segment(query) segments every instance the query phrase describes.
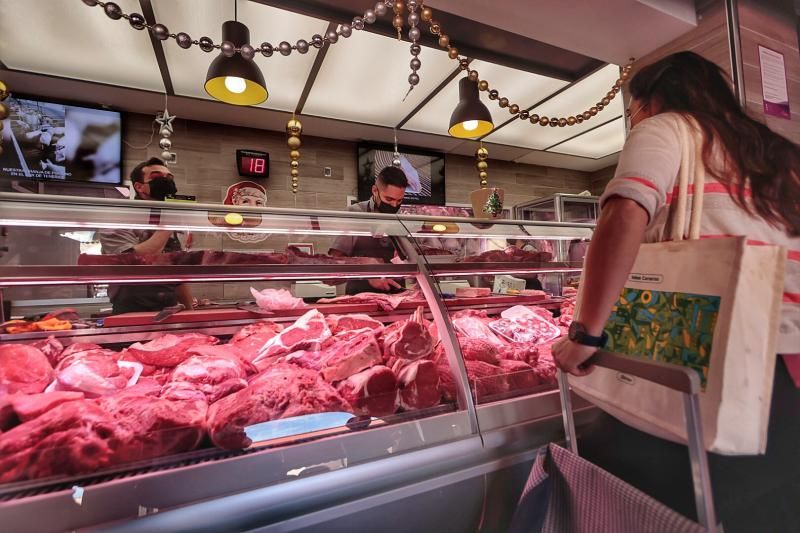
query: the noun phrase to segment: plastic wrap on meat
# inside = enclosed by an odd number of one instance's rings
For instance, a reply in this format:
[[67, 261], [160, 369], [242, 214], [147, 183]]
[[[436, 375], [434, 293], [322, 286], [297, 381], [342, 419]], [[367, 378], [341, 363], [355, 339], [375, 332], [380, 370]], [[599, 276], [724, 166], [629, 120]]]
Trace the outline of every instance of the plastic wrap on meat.
[[134, 357], [138, 361], [148, 365], [163, 367], [175, 367], [189, 356], [187, 350], [193, 346], [218, 344], [220, 340], [215, 337], [196, 333], [187, 333], [183, 334], [167, 334], [146, 343], [138, 342], [128, 347], [126, 352]]
[[332, 335], [323, 316], [317, 309], [312, 309], [302, 316], [293, 324], [270, 339], [258, 350], [258, 354], [252, 361], [260, 371], [270, 364], [270, 358], [303, 349], [318, 349], [321, 344]]
[[189, 350], [193, 354], [180, 364], [176, 366], [162, 392], [161, 397], [169, 399], [183, 399], [188, 397], [187, 385], [203, 394], [203, 400], [212, 403], [247, 386], [247, 376], [256, 370], [251, 364], [241, 359], [236, 348], [229, 345], [195, 347]]
[[64, 347], [58, 339], [51, 335], [46, 339], [33, 342], [29, 344], [38, 349], [45, 355], [52, 366], [56, 366], [64, 349]]
[[344, 331], [353, 331], [367, 328], [379, 331], [383, 330], [383, 324], [366, 314], [359, 314], [339, 315], [331, 314], [326, 316], [326, 322], [334, 335]]
[[399, 406], [398, 395], [397, 378], [391, 369], [382, 365], [377, 365], [351, 376], [337, 384], [337, 389], [340, 394], [354, 409], [354, 414], [377, 417], [387, 416], [393, 414]]
[[331, 383], [343, 380], [360, 371], [379, 364], [383, 361], [383, 355], [376, 339], [374, 330], [366, 329], [355, 332], [344, 332], [344, 337], [333, 337], [333, 341], [321, 354], [322, 365], [320, 371], [324, 379]]
[[261, 309], [270, 310], [282, 310], [299, 309], [308, 307], [302, 298], [294, 297], [288, 290], [282, 289], [264, 289], [260, 291], [250, 287], [251, 295], [255, 298], [257, 304]]
[[0, 395], [18, 393], [36, 393], [43, 392], [52, 381], [54, 377], [54, 371], [47, 357], [36, 347], [23, 344], [1, 344], [0, 349]]
[[384, 353], [387, 358], [399, 358], [407, 360], [416, 360], [429, 356], [433, 350], [435, 342], [431, 334], [427, 323], [424, 318], [424, 309], [420, 305], [408, 320], [402, 322], [400, 326], [391, 329], [387, 328], [384, 333]]
[[403, 367], [398, 374], [398, 383], [400, 390], [400, 402], [403, 409], [409, 410], [429, 408], [439, 404], [441, 397], [439, 386], [439, 374], [436, 363], [429, 360], [417, 360]]
[[499, 366], [505, 373], [505, 380], [508, 386], [509, 390], [523, 390], [533, 388], [543, 383], [541, 378], [536, 374], [533, 367], [527, 363], [521, 361], [511, 360], [501, 360]]
[[520, 343], [528, 343], [532, 342], [543, 343], [551, 342], [561, 336], [561, 330], [553, 323], [552, 318], [544, 318], [537, 312], [528, 307], [519, 305], [508, 309], [501, 313], [501, 318], [490, 323], [490, 328], [511, 342]]
[[112, 350], [98, 349], [72, 353], [62, 360], [56, 368], [56, 377], [55, 390], [68, 391], [75, 391], [83, 393], [89, 398], [111, 395], [135, 383], [143, 370], [141, 363], [122, 363], [118, 363], [117, 358], [118, 354]]
[[460, 345], [462, 356], [467, 360], [478, 360], [493, 364], [498, 364], [498, 348], [490, 342], [484, 339], [459, 336], [458, 340]]
[[244, 430], [247, 426], [268, 421], [321, 412], [352, 412], [352, 408], [331, 385], [324, 381], [317, 372], [286, 363], [276, 363], [250, 381], [249, 386], [214, 403], [209, 410], [207, 424], [212, 441], [219, 447], [226, 449], [240, 449], [248, 447], [251, 443]]
[[503, 347], [505, 343], [495, 335], [495, 334], [489, 327], [484, 320], [476, 316], [466, 315], [456, 316], [454, 315], [451, 321], [456, 330], [466, 337], [470, 338], [483, 340], [491, 344], [497, 348]]

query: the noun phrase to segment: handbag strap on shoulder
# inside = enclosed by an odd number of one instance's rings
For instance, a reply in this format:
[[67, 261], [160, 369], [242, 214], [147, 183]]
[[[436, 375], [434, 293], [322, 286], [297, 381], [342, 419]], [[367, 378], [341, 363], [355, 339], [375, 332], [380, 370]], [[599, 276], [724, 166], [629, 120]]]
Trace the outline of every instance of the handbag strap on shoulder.
[[[693, 118], [688, 116], [683, 116], [676, 121], [681, 147], [681, 161], [678, 179], [678, 194], [675, 203], [670, 230], [670, 239], [677, 241], [684, 240], [688, 234], [688, 239], [699, 239], [703, 207], [705, 176], [705, 167], [702, 157], [702, 137], [699, 128]], [[692, 200], [688, 231], [686, 222], [690, 181], [693, 186]]]

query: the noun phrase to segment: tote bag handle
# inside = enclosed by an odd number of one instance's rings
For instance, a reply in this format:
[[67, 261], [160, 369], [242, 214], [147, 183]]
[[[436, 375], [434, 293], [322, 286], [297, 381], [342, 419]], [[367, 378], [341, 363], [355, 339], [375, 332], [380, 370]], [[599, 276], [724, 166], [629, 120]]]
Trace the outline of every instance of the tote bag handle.
[[705, 168], [702, 158], [702, 143], [698, 137], [698, 132], [693, 119], [689, 117], [682, 117], [678, 122], [678, 130], [681, 147], [681, 161], [678, 178], [678, 194], [670, 228], [670, 240], [679, 241], [684, 240], [687, 234], [686, 227], [688, 196], [688, 187], [691, 178], [693, 185], [693, 197], [688, 232], [688, 239], [699, 239], [703, 207], [705, 176]]

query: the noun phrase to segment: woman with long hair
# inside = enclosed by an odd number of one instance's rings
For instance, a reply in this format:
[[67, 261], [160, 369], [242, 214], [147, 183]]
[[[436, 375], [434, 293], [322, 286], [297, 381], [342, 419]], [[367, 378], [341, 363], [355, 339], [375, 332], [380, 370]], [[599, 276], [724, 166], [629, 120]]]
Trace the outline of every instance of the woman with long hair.
[[[588, 335], [599, 337], [630, 272], [641, 243], [663, 241], [681, 163], [680, 135], [677, 120], [695, 124], [702, 136], [702, 159], [706, 169], [705, 197], [700, 238], [716, 238], [742, 235], [753, 241], [784, 246], [788, 251], [778, 349], [779, 354], [800, 354], [800, 148], [748, 116], [738, 103], [723, 72], [713, 63], [692, 52], [678, 52], [644, 68], [631, 79], [629, 116], [632, 129], [621, 155], [615, 175], [601, 198], [602, 213], [586, 257], [580, 314], [574, 318]], [[789, 356], [776, 365], [767, 450], [764, 456], [738, 457], [709, 456], [715, 503], [726, 531], [800, 531], [800, 392], [789, 375]], [[696, 516], [687, 448], [640, 432], [602, 414], [586, 432], [580, 443], [581, 455], [636, 486], [689, 517]], [[552, 349], [558, 366], [565, 371], [581, 377], [592, 370], [582, 365], [597, 350], [565, 339]]]

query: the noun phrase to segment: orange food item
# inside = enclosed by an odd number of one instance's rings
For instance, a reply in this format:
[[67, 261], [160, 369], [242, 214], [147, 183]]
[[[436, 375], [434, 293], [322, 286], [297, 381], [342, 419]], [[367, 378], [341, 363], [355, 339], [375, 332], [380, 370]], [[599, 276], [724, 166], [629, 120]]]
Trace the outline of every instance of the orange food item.
[[71, 322], [67, 320], [60, 320], [56, 318], [49, 318], [51, 319], [44, 320], [34, 323], [37, 329], [45, 331], [49, 331], [68, 330], [72, 328]]
[[32, 332], [39, 330], [35, 323], [29, 322], [22, 320], [13, 320], [15, 321], [10, 321], [3, 324], [5, 331], [10, 334], [14, 334]]

